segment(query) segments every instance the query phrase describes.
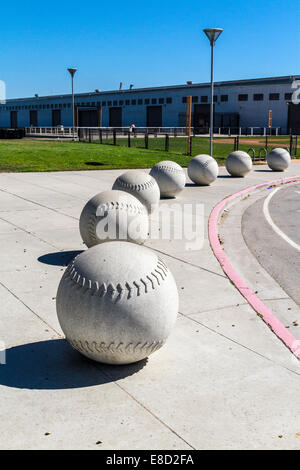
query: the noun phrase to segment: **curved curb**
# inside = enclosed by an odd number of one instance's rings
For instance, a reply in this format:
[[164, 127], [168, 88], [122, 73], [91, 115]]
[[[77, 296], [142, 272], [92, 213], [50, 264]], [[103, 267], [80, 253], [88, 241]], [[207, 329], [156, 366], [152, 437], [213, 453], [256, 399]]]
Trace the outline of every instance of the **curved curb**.
[[220, 214], [226, 205], [233, 200], [245, 194], [260, 188], [278, 183], [285, 184], [296, 182], [300, 175], [277, 179], [251, 186], [232, 195], [219, 202], [213, 209], [210, 215], [208, 225], [208, 234], [211, 247], [223, 270], [229, 279], [233, 282], [235, 286], [257, 313], [261, 316], [264, 321], [283, 342], [298, 359], [300, 359], [300, 341], [292, 334], [288, 330], [278, 319], [266, 305], [261, 301], [240, 276], [230, 262], [221, 246], [218, 233], [218, 223]]

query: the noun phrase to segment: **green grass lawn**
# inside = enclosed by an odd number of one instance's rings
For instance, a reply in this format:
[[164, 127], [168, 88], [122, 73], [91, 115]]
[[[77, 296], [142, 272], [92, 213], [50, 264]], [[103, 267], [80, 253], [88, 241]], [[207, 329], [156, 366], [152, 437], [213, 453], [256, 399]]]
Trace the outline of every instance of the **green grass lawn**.
[[[132, 148], [127, 148], [127, 139], [118, 139], [118, 146], [94, 143], [51, 141], [32, 139], [0, 140], [0, 172], [7, 172], [54, 171], [100, 169], [147, 168], [162, 160], [174, 160], [182, 166], [188, 166], [190, 157], [186, 155], [186, 138], [170, 138], [169, 152], [164, 152], [164, 138], [149, 138], [149, 149], [142, 148], [145, 140], [131, 138]], [[226, 158], [233, 149], [233, 140], [228, 138], [228, 143], [214, 143], [214, 156], [220, 165], [224, 164]], [[204, 153], [209, 154], [209, 138], [202, 137], [193, 139], [192, 155]], [[243, 144], [241, 138], [240, 149], [246, 151], [253, 145]]]

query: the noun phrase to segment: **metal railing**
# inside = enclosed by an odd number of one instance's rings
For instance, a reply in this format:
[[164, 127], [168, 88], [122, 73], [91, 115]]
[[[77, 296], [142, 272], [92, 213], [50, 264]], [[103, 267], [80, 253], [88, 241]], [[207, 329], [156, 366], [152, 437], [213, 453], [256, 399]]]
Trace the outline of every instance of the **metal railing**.
[[[185, 136], [186, 134], [186, 127], [136, 127], [133, 129], [128, 126], [122, 127], [75, 127], [74, 132], [76, 138], [81, 130], [91, 129], [93, 132], [101, 130], [108, 133], [116, 132], [118, 136], [127, 136], [129, 131], [134, 135], [144, 134], [146, 131], [149, 136], [163, 136], [167, 134], [174, 137]], [[271, 135], [276, 136], [283, 135], [282, 129], [278, 127], [271, 129], [264, 127], [214, 127], [214, 135], [239, 136], [262, 136]], [[64, 137], [69, 138], [73, 137], [73, 129], [72, 127], [57, 126], [55, 127], [36, 127], [33, 126], [24, 128], [26, 136], [35, 137], [33, 136], [46, 137]], [[191, 135], [209, 135], [210, 131], [209, 127], [205, 128], [193, 127], [191, 129]], [[289, 135], [287, 132], [285, 135]]]
[[[73, 137], [73, 128], [71, 127], [66, 127], [61, 126], [57, 127], [29, 127], [25, 128], [25, 135], [28, 136], [60, 137]], [[77, 135], [77, 129], [75, 127], [74, 132], [76, 137]]]

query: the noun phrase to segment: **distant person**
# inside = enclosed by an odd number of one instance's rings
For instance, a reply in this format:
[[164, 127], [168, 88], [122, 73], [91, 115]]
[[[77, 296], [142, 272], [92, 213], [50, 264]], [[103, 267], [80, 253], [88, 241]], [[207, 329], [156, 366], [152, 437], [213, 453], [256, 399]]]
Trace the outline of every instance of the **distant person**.
[[130, 131], [136, 138], [136, 128], [135, 124], [131, 124], [130, 127]]

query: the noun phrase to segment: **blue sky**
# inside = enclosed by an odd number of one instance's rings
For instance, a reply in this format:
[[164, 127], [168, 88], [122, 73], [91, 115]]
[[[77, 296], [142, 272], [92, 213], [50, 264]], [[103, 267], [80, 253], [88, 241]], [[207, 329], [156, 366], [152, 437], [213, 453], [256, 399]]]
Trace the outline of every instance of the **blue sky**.
[[0, 79], [6, 82], [7, 98], [70, 92], [70, 81], [66, 68], [70, 66], [78, 66], [74, 90], [78, 92], [118, 89], [121, 80], [125, 89], [132, 83], [137, 87], [179, 84], [191, 79], [195, 82], [209, 81], [210, 67], [210, 52], [209, 43], [201, 30], [206, 27], [221, 27], [225, 30], [217, 42], [215, 56], [215, 80], [226, 80], [285, 75], [300, 74], [300, 14], [299, 1], [282, 0], [222, 1], [156, 1], [147, 2], [139, 1], [86, 1], [42, 2], [22, 0], [1, 4], [0, 51]]

